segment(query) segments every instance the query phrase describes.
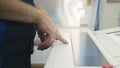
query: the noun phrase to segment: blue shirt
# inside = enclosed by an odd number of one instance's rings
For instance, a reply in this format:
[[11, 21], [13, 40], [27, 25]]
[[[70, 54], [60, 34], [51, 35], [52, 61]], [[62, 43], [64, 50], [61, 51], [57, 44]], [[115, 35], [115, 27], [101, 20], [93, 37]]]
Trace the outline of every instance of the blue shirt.
[[[21, 23], [23, 22], [13, 21], [0, 19], [0, 55], [8, 54], [13, 53], [32, 53], [33, 51], [33, 47], [34, 43], [33, 42], [36, 30], [35, 25], [36, 24]], [[34, 5], [33, 0], [22, 0], [25, 1], [27, 3], [32, 5], [33, 7]]]

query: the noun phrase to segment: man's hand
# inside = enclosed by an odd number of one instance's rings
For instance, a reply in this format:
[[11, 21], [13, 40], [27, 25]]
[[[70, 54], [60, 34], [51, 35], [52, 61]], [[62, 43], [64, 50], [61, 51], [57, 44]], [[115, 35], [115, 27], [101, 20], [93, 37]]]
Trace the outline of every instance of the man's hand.
[[[46, 20], [44, 21], [43, 20], [40, 22], [44, 22], [42, 25], [38, 25], [38, 34], [41, 40], [41, 42], [39, 46], [38, 45], [38, 50], [43, 50], [48, 48], [53, 44], [55, 40], [59, 40], [65, 44], [69, 43], [60, 35], [60, 34], [57, 29], [58, 28], [54, 28], [56, 27], [52, 25], [52, 22], [48, 21], [46, 21], [47, 19], [48, 18], [43, 18]], [[43, 24], [46, 22], [47, 23], [50, 23], [48, 24]], [[50, 18], [49, 17], [49, 19], [50, 19]]]
[[[51, 46], [51, 44], [48, 45], [46, 45], [46, 43], [43, 43], [47, 39], [47, 34], [43, 32], [40, 30], [37, 31], [41, 41], [40, 46], [39, 44], [38, 51], [40, 49], [40, 50], [43, 50], [49, 48]], [[56, 35], [56, 39], [51, 39], [51, 42], [54, 43], [54, 40], [60, 40], [61, 42], [65, 44], [68, 44], [68, 42], [63, 38], [58, 31]], [[47, 41], [48, 42], [48, 41]], [[42, 43], [42, 44], [41, 44]]]
[[59, 40], [65, 44], [69, 43], [62, 37], [57, 29], [50, 18], [47, 14], [42, 8], [37, 6], [38, 9], [41, 10], [41, 11], [43, 14], [40, 20], [39, 19], [39, 24], [37, 24], [38, 30], [37, 29], [38, 33], [39, 37], [40, 37], [41, 41], [40, 45], [38, 47], [38, 51], [39, 49], [42, 50], [49, 48], [52, 44], [53, 44], [55, 40]]

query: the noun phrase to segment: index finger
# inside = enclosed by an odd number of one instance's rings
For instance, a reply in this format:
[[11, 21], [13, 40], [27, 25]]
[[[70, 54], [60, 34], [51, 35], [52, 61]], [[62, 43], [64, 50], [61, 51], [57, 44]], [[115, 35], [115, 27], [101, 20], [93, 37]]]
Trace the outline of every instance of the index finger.
[[61, 36], [62, 35], [57, 35], [57, 36], [56, 40], [60, 40], [62, 43], [67, 44], [68, 44], [68, 41]]

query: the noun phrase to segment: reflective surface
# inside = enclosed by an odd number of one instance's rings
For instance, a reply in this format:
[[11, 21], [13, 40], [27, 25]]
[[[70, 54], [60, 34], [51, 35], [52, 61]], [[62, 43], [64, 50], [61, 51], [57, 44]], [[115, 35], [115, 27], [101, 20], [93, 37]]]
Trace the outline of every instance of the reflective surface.
[[88, 19], [84, 17], [88, 17], [90, 16], [86, 16], [85, 9], [86, 9], [85, 4], [87, 4], [83, 1], [85, 0], [49, 0], [51, 1], [47, 0], [34, 0], [35, 2], [36, 3], [43, 7], [46, 11], [55, 24], [59, 27], [80, 27], [80, 23], [83, 24], [87, 24], [86, 19]]
[[72, 38], [73, 51], [74, 55], [75, 63], [76, 66], [101, 66], [103, 64], [108, 63], [104, 57], [98, 49], [92, 40], [87, 33], [83, 32], [85, 33], [81, 32], [83, 33], [75, 32], [71, 34]]

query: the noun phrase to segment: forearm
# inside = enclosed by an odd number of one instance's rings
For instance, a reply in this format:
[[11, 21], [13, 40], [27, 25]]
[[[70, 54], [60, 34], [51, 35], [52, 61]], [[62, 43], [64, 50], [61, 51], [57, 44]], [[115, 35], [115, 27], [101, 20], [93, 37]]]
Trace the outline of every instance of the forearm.
[[0, 19], [10, 20], [23, 22], [26, 23], [38, 23], [36, 22], [39, 17], [39, 20], [42, 15], [42, 13], [40, 12], [41, 11], [32, 6], [28, 4], [23, 2], [24, 1], [18, 0], [0, 0]]

